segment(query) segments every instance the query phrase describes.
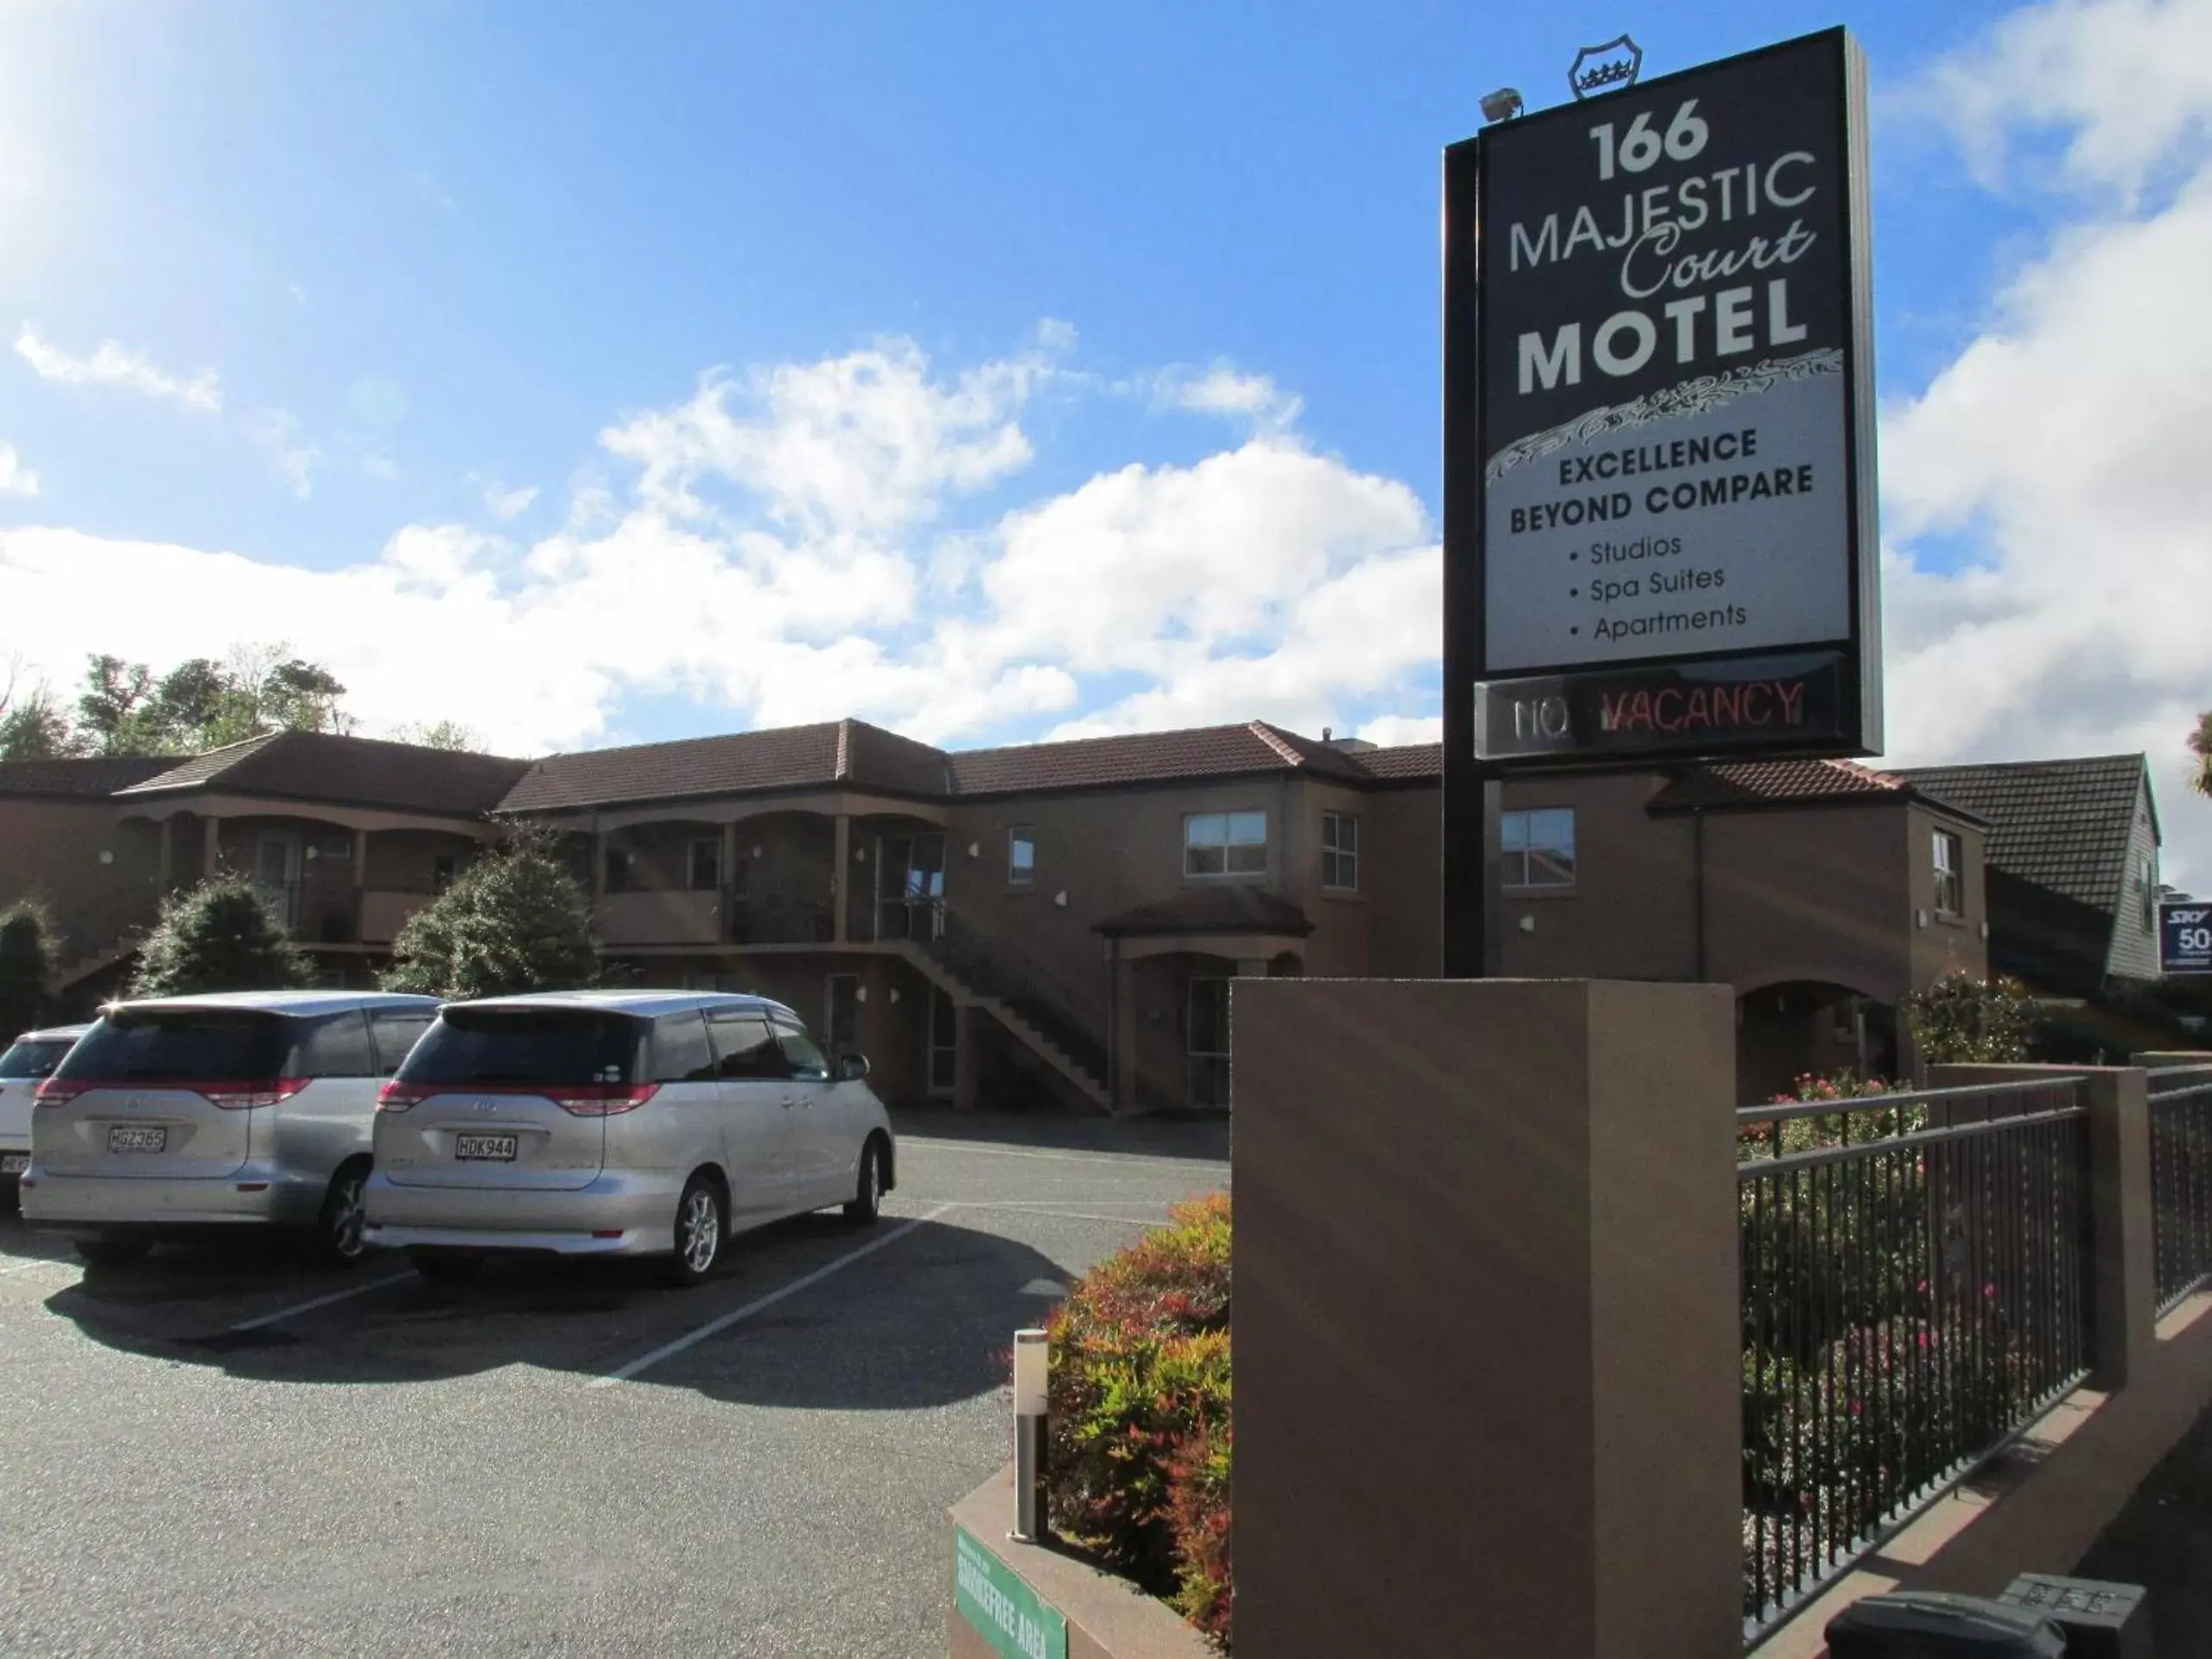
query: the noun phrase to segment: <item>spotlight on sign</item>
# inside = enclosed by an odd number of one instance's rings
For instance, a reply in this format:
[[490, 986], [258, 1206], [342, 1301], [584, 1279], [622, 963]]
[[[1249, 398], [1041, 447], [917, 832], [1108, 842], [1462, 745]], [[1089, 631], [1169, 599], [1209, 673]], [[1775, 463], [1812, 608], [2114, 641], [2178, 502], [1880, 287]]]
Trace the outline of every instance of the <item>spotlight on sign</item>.
[[1494, 122], [1508, 120], [1520, 114], [1524, 107], [1522, 94], [1512, 87], [1503, 87], [1481, 98], [1480, 105], [1485, 121]]

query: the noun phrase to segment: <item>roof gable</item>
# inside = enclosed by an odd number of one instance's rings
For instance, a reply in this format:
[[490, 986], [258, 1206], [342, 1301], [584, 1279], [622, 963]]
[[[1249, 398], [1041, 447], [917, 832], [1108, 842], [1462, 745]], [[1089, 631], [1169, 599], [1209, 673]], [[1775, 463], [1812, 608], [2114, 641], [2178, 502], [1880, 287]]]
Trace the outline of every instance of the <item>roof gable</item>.
[[1898, 774], [1926, 792], [1968, 811], [1991, 824], [1985, 857], [1992, 866], [2076, 902], [2116, 912], [2122, 892], [2128, 840], [2148, 777], [2145, 756], [2136, 755], [1905, 769]]
[[1844, 760], [1812, 759], [1715, 763], [1695, 767], [1672, 778], [1652, 797], [1646, 810], [1657, 813], [1677, 811], [1890, 801], [1901, 802], [1914, 793], [1904, 779]]
[[115, 792], [121, 800], [200, 788], [243, 795], [474, 817], [488, 813], [530, 766], [526, 761], [469, 752], [317, 732], [281, 731], [250, 739], [177, 762], [141, 783]]

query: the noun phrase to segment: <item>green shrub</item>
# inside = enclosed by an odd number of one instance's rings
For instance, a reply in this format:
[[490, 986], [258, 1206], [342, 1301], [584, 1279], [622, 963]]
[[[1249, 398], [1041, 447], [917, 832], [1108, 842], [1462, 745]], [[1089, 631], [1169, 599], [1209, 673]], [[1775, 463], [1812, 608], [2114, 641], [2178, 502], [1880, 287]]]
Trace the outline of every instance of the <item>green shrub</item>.
[[2025, 1061], [2037, 1024], [2037, 1008], [2022, 983], [1997, 975], [1982, 981], [1960, 970], [1942, 975], [1929, 989], [1909, 993], [1904, 1003], [1914, 1042], [1927, 1063], [2004, 1064]]
[[589, 898], [556, 856], [548, 836], [524, 829], [510, 847], [468, 866], [442, 894], [405, 922], [394, 942], [392, 964], [380, 981], [385, 990], [465, 999], [592, 985], [599, 975]]
[[1230, 1616], [1230, 1202], [1218, 1194], [1177, 1207], [1167, 1224], [1103, 1261], [1076, 1282], [1050, 1320], [1051, 1498], [1057, 1525], [1151, 1593], [1173, 1599], [1188, 1617], [1227, 1645]]
[[0, 914], [0, 1047], [12, 1042], [21, 1032], [41, 1023], [50, 1007], [49, 985], [53, 974], [53, 925], [37, 906], [20, 901]]
[[237, 876], [216, 877], [165, 901], [157, 926], [141, 948], [139, 968], [128, 991], [133, 997], [164, 997], [233, 991], [297, 988], [309, 984], [313, 975], [307, 960], [249, 883]]

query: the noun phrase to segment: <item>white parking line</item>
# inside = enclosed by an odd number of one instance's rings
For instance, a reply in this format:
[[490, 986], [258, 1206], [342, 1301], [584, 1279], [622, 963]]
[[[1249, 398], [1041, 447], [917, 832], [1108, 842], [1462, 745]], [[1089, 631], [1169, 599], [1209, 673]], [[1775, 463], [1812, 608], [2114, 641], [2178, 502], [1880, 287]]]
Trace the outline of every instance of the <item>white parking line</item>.
[[712, 1320], [588, 1383], [592, 1389], [605, 1389], [631, 1379], [649, 1368], [740, 1322], [898, 1240], [922, 1225], [940, 1217], [956, 1206], [948, 1203], [940, 1205], [879, 1236], [876, 1237], [786, 1285]]
[[283, 1321], [301, 1314], [359, 1296], [385, 1287], [417, 1277], [411, 1269], [312, 1299], [256, 1318], [234, 1324], [228, 1327], [232, 1333], [245, 1332]]
[[1159, 1165], [1179, 1167], [1223, 1164], [1226, 1160], [1206, 1159], [1182, 1159], [1161, 1155], [1114, 1153], [1085, 1153], [997, 1147], [961, 1141], [920, 1140], [908, 1136], [898, 1142], [901, 1154], [910, 1151], [971, 1153], [1047, 1160], [1119, 1165]]

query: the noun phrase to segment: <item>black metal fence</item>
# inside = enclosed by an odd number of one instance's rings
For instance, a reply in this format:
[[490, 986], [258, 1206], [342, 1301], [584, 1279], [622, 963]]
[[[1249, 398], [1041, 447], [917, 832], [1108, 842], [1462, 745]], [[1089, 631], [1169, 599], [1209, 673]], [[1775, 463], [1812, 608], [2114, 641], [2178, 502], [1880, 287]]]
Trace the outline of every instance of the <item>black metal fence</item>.
[[2212, 1277], [2212, 1064], [2153, 1070], [2148, 1075], [2154, 1227], [2154, 1262], [2158, 1312], [2164, 1314]]
[[2076, 1078], [1743, 1109], [1738, 1115], [1743, 1332], [1744, 1612], [1748, 1641], [1880, 1543], [1909, 1515], [2006, 1442], [2086, 1373], [2090, 1362], [2089, 1132]]

